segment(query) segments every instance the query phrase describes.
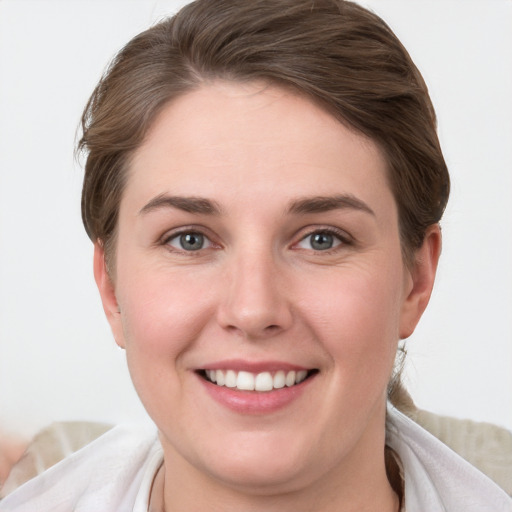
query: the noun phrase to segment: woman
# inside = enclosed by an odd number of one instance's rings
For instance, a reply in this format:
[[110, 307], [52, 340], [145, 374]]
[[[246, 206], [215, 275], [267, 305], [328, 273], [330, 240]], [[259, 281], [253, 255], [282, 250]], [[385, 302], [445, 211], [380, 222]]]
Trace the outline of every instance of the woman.
[[510, 499], [491, 482], [386, 403], [399, 381], [399, 372], [393, 370], [399, 340], [411, 335], [429, 300], [441, 248], [440, 219], [449, 196], [449, 178], [435, 130], [435, 116], [424, 82], [404, 48], [381, 19], [353, 3], [333, 0], [199, 1], [132, 40], [118, 55], [93, 94], [84, 112], [81, 146], [87, 153], [81, 209], [86, 229], [95, 246], [94, 273], [107, 317], [117, 344], [125, 350], [132, 379], [142, 401], [158, 429], [158, 438], [118, 427], [4, 499], [0, 510], [114, 510], [118, 511], [281, 510], [477, 511], [512, 510]]

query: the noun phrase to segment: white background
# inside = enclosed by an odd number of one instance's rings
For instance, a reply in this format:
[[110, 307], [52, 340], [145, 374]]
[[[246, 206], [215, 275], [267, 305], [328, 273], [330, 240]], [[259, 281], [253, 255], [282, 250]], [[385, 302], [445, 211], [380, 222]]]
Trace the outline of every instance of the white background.
[[[79, 203], [82, 172], [73, 159], [73, 146], [81, 110], [109, 59], [127, 40], [165, 14], [175, 10], [180, 1], [0, 0], [0, 427], [28, 435], [53, 420], [147, 421], [126, 372], [123, 352], [116, 348], [103, 315], [92, 277], [92, 246], [81, 225]], [[362, 2], [372, 7], [393, 27], [424, 74], [438, 112], [441, 141], [452, 176], [453, 192], [443, 223], [444, 251], [432, 303], [408, 345], [407, 384], [418, 405], [436, 412], [498, 423], [512, 429], [512, 34], [512, 2], [508, 0], [376, 0]]]

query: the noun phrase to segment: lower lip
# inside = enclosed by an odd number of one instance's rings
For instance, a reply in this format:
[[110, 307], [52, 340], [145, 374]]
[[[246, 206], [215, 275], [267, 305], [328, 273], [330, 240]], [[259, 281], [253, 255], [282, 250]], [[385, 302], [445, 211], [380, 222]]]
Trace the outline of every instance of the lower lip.
[[288, 406], [300, 397], [315, 378], [314, 374], [299, 384], [292, 386], [265, 392], [247, 391], [241, 391], [236, 389], [223, 386], [219, 386], [208, 381], [198, 375], [205, 388], [209, 394], [215, 401], [233, 411], [242, 414], [252, 414], [256, 415], [269, 414], [280, 410]]

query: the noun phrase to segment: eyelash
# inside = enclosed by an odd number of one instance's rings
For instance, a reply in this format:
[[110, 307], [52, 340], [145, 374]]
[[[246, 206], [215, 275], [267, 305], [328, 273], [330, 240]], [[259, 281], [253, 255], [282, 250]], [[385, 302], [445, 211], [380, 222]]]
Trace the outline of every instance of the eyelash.
[[328, 255], [339, 250], [340, 246], [345, 247], [353, 245], [354, 241], [350, 235], [344, 231], [330, 227], [326, 227], [324, 228], [317, 228], [307, 232], [305, 235], [300, 238], [299, 242], [293, 244], [292, 248], [294, 248], [297, 250], [302, 250], [302, 248], [297, 245], [301, 243], [315, 235], [328, 235], [334, 237], [339, 243], [330, 248], [322, 250], [308, 249], [303, 250], [313, 250], [314, 253], [320, 253]]
[[[338, 250], [340, 246], [349, 246], [354, 244], [353, 239], [344, 231], [330, 227], [313, 229], [302, 236], [299, 241], [292, 244], [291, 248], [295, 250], [311, 250], [315, 253], [329, 254]], [[199, 256], [205, 249], [214, 248], [220, 248], [220, 245], [213, 242], [210, 236], [206, 235], [203, 228], [189, 227], [185, 227], [177, 231], [173, 232], [162, 237], [160, 244], [167, 247], [169, 251], [185, 253], [191, 255]], [[328, 249], [301, 248], [297, 246], [315, 235], [326, 235], [334, 237], [339, 243]], [[175, 247], [171, 245], [171, 241], [176, 240], [185, 235], [194, 235], [202, 237], [208, 243], [208, 247], [201, 247], [195, 250], [187, 250], [182, 247]]]
[[[195, 227], [184, 227], [175, 232], [164, 234], [159, 244], [167, 247], [169, 251], [181, 253], [185, 253], [189, 255], [199, 256], [203, 251], [205, 249], [212, 247], [221, 247], [212, 241], [212, 237], [207, 235], [204, 229]], [[182, 247], [175, 247], [171, 245], [171, 241], [176, 240], [185, 235], [193, 235], [203, 237], [205, 241], [209, 244], [208, 247], [201, 247], [195, 250], [187, 250]]]

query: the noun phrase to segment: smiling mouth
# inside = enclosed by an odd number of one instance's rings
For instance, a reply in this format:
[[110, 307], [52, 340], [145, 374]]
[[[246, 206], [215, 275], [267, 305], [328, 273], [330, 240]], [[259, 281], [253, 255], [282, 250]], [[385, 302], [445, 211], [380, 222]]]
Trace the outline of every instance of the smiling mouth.
[[242, 391], [249, 391], [266, 392], [287, 387], [292, 387], [300, 384], [318, 372], [316, 369], [310, 370], [289, 371], [281, 370], [274, 372], [267, 372], [253, 373], [245, 371], [211, 369], [206, 370], [200, 370], [198, 373], [207, 381], [218, 386], [223, 386]]

